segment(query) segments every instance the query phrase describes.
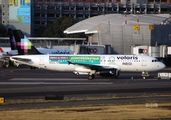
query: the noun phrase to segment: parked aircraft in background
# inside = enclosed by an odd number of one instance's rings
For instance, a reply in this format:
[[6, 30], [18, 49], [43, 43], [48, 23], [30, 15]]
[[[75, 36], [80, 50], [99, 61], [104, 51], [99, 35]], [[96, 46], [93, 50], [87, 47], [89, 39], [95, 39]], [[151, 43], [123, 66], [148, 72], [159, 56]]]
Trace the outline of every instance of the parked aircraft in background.
[[150, 56], [140, 55], [86, 55], [77, 55], [67, 54], [69, 55], [61, 54], [42, 54], [38, 51], [37, 51], [33, 45], [29, 43], [28, 39], [24, 36], [20, 30], [15, 30], [14, 33], [15, 38], [17, 43], [17, 47], [19, 54], [20, 55], [10, 57], [10, 59], [24, 64], [36, 67], [50, 70], [63, 71], [70, 71], [77, 75], [86, 74], [88, 75], [88, 79], [90, 79], [90, 80], [95, 78], [95, 74], [98, 75], [105, 77], [118, 77], [120, 71], [138, 72], [142, 72], [142, 75], [144, 79], [147, 75], [148, 77], [148, 72], [161, 70], [165, 68], [165, 65], [161, 62], [160, 62], [155, 58]]
[[[4, 48], [0, 47], [0, 55], [2, 55], [6, 54], [6, 50], [7, 52], [6, 48], [4, 51]], [[7, 49], [10, 50], [10, 49], [11, 48]]]
[[7, 57], [7, 52], [11, 50], [11, 48], [9, 47], [0, 47], [0, 61], [4, 61], [8, 59], [9, 59], [10, 56]]
[[6, 53], [6, 52], [11, 50], [11, 48], [9, 47], [0, 47], [0, 52], [2, 53]]

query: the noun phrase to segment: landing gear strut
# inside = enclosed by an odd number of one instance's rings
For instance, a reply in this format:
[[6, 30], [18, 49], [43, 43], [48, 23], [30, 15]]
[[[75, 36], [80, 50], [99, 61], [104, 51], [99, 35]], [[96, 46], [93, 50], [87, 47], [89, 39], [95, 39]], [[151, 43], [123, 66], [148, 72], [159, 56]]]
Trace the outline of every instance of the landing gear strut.
[[120, 74], [119, 70], [118, 72], [117, 70], [115, 78], [119, 78], [118, 77]]
[[142, 74], [143, 79], [145, 80], [147, 76], [148, 78], [149, 76], [149, 75], [147, 71], [143, 71]]

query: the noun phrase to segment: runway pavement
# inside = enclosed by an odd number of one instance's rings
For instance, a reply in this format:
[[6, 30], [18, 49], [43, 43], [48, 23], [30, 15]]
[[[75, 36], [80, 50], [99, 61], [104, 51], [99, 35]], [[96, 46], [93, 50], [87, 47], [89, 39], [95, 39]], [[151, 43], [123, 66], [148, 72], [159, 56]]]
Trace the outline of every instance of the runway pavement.
[[[44, 99], [46, 95], [63, 95], [68, 98], [77, 97], [95, 97], [112, 95], [117, 96], [130, 96], [153, 95], [171, 95], [171, 80], [159, 80], [156, 78], [158, 72], [154, 72], [150, 73], [150, 77], [145, 80], [143, 80], [140, 73], [128, 73], [124, 72], [120, 74], [120, 75], [117, 79], [109, 78], [103, 78], [99, 76], [92, 80], [88, 80], [88, 78], [86, 75], [82, 76], [77, 76], [69, 72], [61, 72], [45, 70], [40, 69], [30, 70], [27, 66], [22, 68], [0, 68], [0, 97], [5, 97], [6, 100], [16, 100], [21, 99], [19, 100], [30, 99]], [[145, 99], [136, 98], [134, 99], [110, 100], [88, 101], [84, 101], [74, 102], [74, 105], [84, 104], [105, 103], [116, 103], [133, 101], [135, 102], [139, 102], [147, 100], [148, 98]], [[46, 103], [32, 104], [35, 106], [50, 106], [73, 105], [73, 102], [62, 102], [60, 103]], [[157, 98], [149, 98], [150, 99], [154, 99], [164, 101], [171, 101], [171, 97], [159, 97]], [[0, 105], [0, 108], [14, 108], [18, 105]], [[28, 104], [22, 104], [17, 107], [27, 107], [33, 106]], [[171, 72], [171, 68], [167, 68], [161, 72]]]

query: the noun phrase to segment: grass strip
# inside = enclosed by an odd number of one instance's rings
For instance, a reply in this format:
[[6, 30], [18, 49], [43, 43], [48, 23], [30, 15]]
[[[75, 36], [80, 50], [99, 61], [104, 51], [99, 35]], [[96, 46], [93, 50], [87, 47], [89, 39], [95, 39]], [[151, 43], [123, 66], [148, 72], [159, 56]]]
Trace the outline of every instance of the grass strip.
[[0, 119], [3, 120], [12, 120], [10, 119], [17, 120], [39, 120], [37, 119], [44, 120], [132, 120], [136, 119], [140, 120], [153, 119], [167, 119], [171, 118], [171, 111], [170, 113], [171, 107], [171, 103], [158, 103], [158, 107], [146, 107], [145, 104], [127, 104], [121, 105], [111, 104], [105, 105], [107, 104], [93, 105], [70, 106], [60, 107], [43, 108], [31, 109], [15, 110], [1, 111], [0, 114]]
[[65, 97], [64, 100], [51, 100], [37, 99], [33, 99], [29, 100], [31, 99], [23, 100], [18, 99], [20, 100], [6, 100], [5, 103], [1, 104], [0, 105], [4, 105], [15, 104], [20, 104], [35, 103], [39, 103], [54, 102], [61, 102], [76, 101], [91, 100], [98, 100], [113, 99], [117, 99], [132, 98], [137, 98], [152, 97], [170, 97], [171, 95], [155, 95], [157, 94], [149, 95], [133, 96], [115, 97], [117, 96], [115, 95], [113, 95], [109, 94], [109, 95], [102, 97], [75, 97], [68, 99], [70, 98]]

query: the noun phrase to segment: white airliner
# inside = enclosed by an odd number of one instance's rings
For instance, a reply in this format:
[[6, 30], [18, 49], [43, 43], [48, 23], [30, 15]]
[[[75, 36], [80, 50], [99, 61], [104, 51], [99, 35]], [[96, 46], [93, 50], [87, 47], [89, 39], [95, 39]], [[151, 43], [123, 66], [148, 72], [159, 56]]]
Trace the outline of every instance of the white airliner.
[[[48, 54], [39, 54], [39, 52], [35, 50], [33, 46], [31, 47], [28, 46], [29, 44], [25, 42], [25, 45], [28, 45], [24, 47], [17, 46], [20, 55], [10, 57], [11, 60], [15, 60], [18, 62], [28, 65], [36, 67], [50, 70], [63, 71], [71, 71], [75, 74], [78, 75], [83, 74], [87, 74], [90, 80], [95, 78], [95, 74], [98, 75], [105, 77], [118, 77], [120, 71], [138, 72], [142, 72], [142, 75], [144, 79], [147, 75], [148, 77], [148, 72], [161, 70], [165, 68], [165, 65], [161, 62], [160, 62], [155, 58], [150, 56], [140, 55], [86, 55], [76, 55]], [[20, 31], [14, 31], [14, 33], [17, 43], [18, 43], [23, 40], [21, 39], [27, 39], [20, 35]]]
[[0, 61], [5, 61], [4, 55], [8, 54], [6, 52], [10, 50], [10, 48], [5, 48], [5, 49], [1, 47], [0, 48]]

